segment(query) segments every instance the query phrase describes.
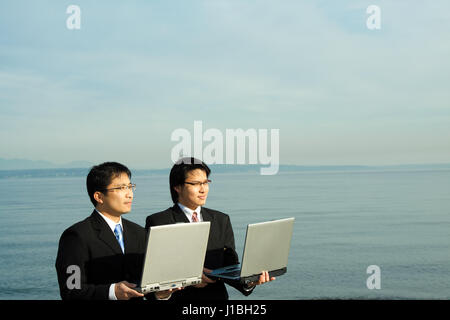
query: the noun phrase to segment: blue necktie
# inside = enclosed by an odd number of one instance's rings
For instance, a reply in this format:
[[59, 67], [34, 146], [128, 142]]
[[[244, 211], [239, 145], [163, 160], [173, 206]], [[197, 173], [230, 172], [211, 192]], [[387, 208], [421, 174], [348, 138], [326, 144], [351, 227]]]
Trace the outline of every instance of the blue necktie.
[[114, 230], [114, 232], [115, 236], [119, 243], [123, 253], [124, 253], [124, 244], [123, 237], [122, 228], [120, 224], [117, 224]]

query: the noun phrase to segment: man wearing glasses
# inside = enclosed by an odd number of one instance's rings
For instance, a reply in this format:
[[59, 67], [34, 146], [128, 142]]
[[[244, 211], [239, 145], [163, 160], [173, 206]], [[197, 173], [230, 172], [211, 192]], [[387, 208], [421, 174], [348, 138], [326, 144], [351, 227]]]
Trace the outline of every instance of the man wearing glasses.
[[[143, 297], [143, 294], [133, 290], [136, 281], [141, 275], [146, 242], [146, 233], [144, 228], [123, 218], [122, 215], [130, 212], [132, 204], [135, 185], [130, 182], [131, 172], [126, 166], [115, 162], [107, 162], [93, 167], [88, 174], [86, 182], [90, 199], [95, 208], [89, 217], [65, 230], [61, 236], [55, 265], [57, 272], [61, 299], [85, 299], [124, 300]], [[167, 295], [164, 291], [161, 295]]]
[[[204, 267], [204, 271], [207, 273], [214, 269], [239, 263], [235, 247], [234, 235], [229, 216], [221, 212], [203, 207], [206, 202], [211, 182], [208, 178], [211, 171], [205, 163], [195, 158], [182, 158], [172, 167], [169, 179], [171, 196], [174, 206], [164, 211], [148, 216], [146, 220], [146, 230], [153, 226], [178, 223], [192, 223], [200, 221], [211, 221], [210, 231]], [[228, 294], [223, 280], [214, 281], [203, 274], [202, 283], [194, 286], [187, 287], [173, 295], [172, 300], [180, 301], [187, 300], [228, 300]], [[250, 286], [228, 280], [227, 283], [246, 295], [251, 294], [255, 286], [275, 279], [269, 277], [268, 272], [263, 272], [259, 280]]]

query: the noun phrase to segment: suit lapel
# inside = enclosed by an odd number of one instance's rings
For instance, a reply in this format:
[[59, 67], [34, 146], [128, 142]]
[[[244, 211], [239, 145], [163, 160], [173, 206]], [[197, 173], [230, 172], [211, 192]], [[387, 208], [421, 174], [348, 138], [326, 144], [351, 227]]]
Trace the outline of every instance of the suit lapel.
[[[98, 238], [106, 244], [117, 254], [121, 254], [123, 253], [118, 242], [113, 233], [104, 219], [94, 210], [91, 216], [93, 228], [97, 230]], [[124, 239], [125, 245], [127, 242], [124, 234]]]
[[[182, 223], [187, 223], [191, 222], [189, 220], [179, 206], [177, 204], [172, 207], [172, 212], [174, 222], [177, 223], [184, 222]], [[207, 208], [202, 207], [201, 209], [201, 213], [203, 221], [211, 221], [213, 220], [213, 216]]]
[[172, 208], [172, 213], [173, 219], [175, 223], [189, 223], [189, 220], [181, 209], [178, 205], [179, 204], [175, 204]]
[[137, 244], [137, 241], [135, 237], [134, 236], [133, 232], [130, 232], [129, 228], [128, 221], [122, 218], [123, 231], [124, 245], [125, 249], [125, 253], [130, 252], [134, 252], [136, 251], [136, 247], [135, 249], [134, 244]]
[[209, 211], [207, 208], [202, 207], [201, 209], [201, 213], [203, 221], [208, 221], [212, 222], [213, 220], [213, 216]]

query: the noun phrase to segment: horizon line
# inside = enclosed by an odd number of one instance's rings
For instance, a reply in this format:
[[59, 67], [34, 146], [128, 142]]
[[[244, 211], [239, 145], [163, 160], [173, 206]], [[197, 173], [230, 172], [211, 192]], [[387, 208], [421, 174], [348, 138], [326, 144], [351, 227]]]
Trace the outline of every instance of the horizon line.
[[[421, 167], [428, 166], [450, 166], [450, 162], [443, 162], [441, 163], [412, 163], [390, 164], [376, 164], [372, 165], [358, 164], [279, 164], [279, 167], [315, 168], [371, 168], [396, 167], [411, 167], [415, 166]], [[79, 167], [62, 167], [54, 166], [56, 167], [38, 168], [28, 168], [8, 169], [4, 169], [0, 168], [0, 171], [12, 171], [35, 170], [58, 170], [89, 169], [96, 164], [92, 164], [94, 165]], [[259, 168], [269, 165], [267, 164], [207, 164], [208, 166], [231, 167], [247, 167], [251, 168], [255, 167]], [[127, 166], [133, 170], [162, 171], [170, 170], [170, 167], [158, 168], [150, 168], [138, 166]], [[81, 161], [75, 161], [78, 162], [83, 162]]]

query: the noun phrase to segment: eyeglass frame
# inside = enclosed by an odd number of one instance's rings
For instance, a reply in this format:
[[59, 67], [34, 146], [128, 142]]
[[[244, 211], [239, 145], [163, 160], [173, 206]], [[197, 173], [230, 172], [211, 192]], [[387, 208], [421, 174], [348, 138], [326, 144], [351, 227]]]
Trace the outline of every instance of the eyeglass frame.
[[208, 179], [208, 180], [205, 181], [207, 182], [188, 182], [186, 181], [183, 183], [191, 185], [195, 187], [201, 187], [205, 185], [209, 187], [209, 185], [212, 181]]
[[99, 191], [104, 191], [119, 190], [123, 192], [128, 191], [126, 190], [131, 190], [133, 193], [136, 189], [136, 184], [130, 183], [132, 184], [127, 185], [123, 185], [119, 187], [110, 188], [101, 190]]

